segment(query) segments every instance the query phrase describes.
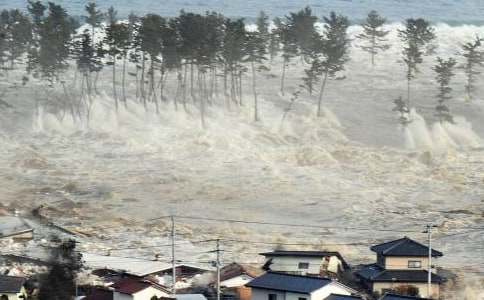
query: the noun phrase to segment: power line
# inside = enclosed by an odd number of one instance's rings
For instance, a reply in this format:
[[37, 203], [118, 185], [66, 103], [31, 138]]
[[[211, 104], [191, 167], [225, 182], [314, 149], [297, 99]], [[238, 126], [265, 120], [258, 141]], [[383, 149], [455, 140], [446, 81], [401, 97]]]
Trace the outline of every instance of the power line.
[[[422, 231], [411, 230], [391, 229], [383, 229], [369, 228], [357, 227], [337, 226], [315, 225], [287, 223], [266, 222], [260, 221], [252, 221], [232, 219], [213, 218], [205, 217], [190, 216], [180, 215], [174, 215], [173, 217], [181, 219], [186, 219], [199, 220], [219, 222], [236, 223], [259, 225], [283, 226], [292, 227], [310, 228], [321, 229], [323, 228], [328, 229], [356, 230], [367, 231], [395, 232], [408, 233], [422, 233]], [[151, 219], [149, 220], [152, 221], [162, 219], [167, 217], [164, 216]]]

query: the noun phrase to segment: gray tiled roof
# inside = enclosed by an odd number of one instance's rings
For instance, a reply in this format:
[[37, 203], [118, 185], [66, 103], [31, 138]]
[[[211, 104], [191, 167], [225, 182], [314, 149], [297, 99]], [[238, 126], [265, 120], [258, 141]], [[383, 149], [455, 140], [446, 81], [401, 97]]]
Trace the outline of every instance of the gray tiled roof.
[[[429, 248], [426, 246], [408, 238], [406, 237], [400, 239], [388, 242], [373, 246], [370, 249], [375, 252], [384, 256], [408, 256], [423, 257], [428, 255]], [[444, 255], [436, 250], [432, 249], [432, 257], [439, 257]]]
[[405, 296], [393, 294], [385, 294], [384, 296], [379, 299], [380, 300], [430, 300], [426, 298], [422, 298], [410, 296]]
[[297, 275], [287, 274], [273, 272], [269, 272], [253, 280], [247, 284], [248, 287], [273, 290], [294, 292], [308, 294], [321, 288], [332, 282], [330, 279], [324, 278]]
[[10, 276], [0, 275], [0, 293], [19, 293], [21, 290], [26, 280], [25, 278], [21, 277]]
[[[359, 276], [369, 281], [374, 282], [427, 282], [428, 278], [428, 272], [425, 270], [387, 270], [380, 267], [376, 265], [369, 265], [364, 268], [356, 273]], [[432, 283], [441, 283], [445, 281], [445, 278], [432, 273], [431, 277]]]
[[336, 294], [332, 294], [323, 300], [355, 300], [359, 299], [361, 300], [364, 299], [360, 296], [354, 296], [344, 295]]

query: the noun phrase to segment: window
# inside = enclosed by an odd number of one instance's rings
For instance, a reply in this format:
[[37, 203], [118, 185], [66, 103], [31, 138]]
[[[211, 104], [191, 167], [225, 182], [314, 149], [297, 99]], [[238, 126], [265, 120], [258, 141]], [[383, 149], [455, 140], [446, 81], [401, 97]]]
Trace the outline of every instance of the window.
[[6, 295], [2, 295], [0, 298], [0, 300], [8, 300], [8, 296]]
[[307, 298], [303, 297], [299, 297], [298, 300], [307, 300]]
[[421, 261], [408, 261], [408, 268], [421, 268], [422, 266], [422, 265]]
[[309, 263], [301, 262], [299, 262], [298, 267], [300, 269], [309, 269]]
[[268, 300], [277, 300], [277, 294], [268, 294]]

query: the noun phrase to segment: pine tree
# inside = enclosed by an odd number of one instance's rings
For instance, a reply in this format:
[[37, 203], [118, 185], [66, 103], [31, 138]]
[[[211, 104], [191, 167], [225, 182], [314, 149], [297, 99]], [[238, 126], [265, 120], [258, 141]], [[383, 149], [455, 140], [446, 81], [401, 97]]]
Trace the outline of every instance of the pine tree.
[[280, 89], [282, 95], [284, 95], [285, 85], [285, 80], [286, 70], [291, 59], [295, 57], [298, 53], [297, 42], [293, 33], [290, 29], [289, 25], [288, 25], [280, 19], [276, 17], [275, 23], [277, 35], [277, 39], [282, 45], [282, 50], [281, 48], [283, 61], [281, 80]]
[[60, 73], [67, 69], [68, 65], [67, 59], [68, 59], [70, 52], [69, 45], [70, 47], [71, 37], [74, 32], [75, 28], [72, 21], [65, 10], [59, 5], [49, 2], [48, 10], [48, 14], [40, 28], [39, 37], [38, 68], [43, 78], [47, 79], [52, 85], [59, 77]]
[[[155, 14], [148, 14], [141, 19], [141, 24], [139, 30], [140, 49], [142, 53], [147, 54], [150, 59], [150, 69], [148, 73], [149, 77], [149, 90], [148, 99], [155, 103], [157, 112], [159, 112], [158, 102], [157, 100], [155, 88], [155, 64], [160, 63], [159, 56], [161, 54], [162, 42], [162, 35], [163, 29], [166, 25], [166, 20], [160, 16]], [[142, 95], [145, 107], [146, 107], [146, 95], [142, 89]]]
[[472, 100], [475, 89], [476, 76], [477, 76], [481, 73], [477, 68], [484, 66], [484, 57], [483, 53], [481, 49], [482, 43], [482, 39], [478, 36], [476, 36], [473, 42], [468, 42], [462, 46], [462, 55], [465, 59], [464, 70], [466, 77], [466, 82], [465, 89], [468, 100]]
[[410, 107], [410, 90], [411, 82], [415, 77], [418, 70], [418, 65], [423, 62], [423, 57], [429, 48], [431, 41], [435, 39], [434, 28], [425, 20], [420, 18], [416, 19], [406, 19], [405, 30], [399, 30], [399, 35], [404, 45], [404, 49], [402, 54], [404, 63], [407, 69], [406, 71], [407, 85], [407, 107]]
[[[108, 12], [108, 19], [109, 23], [106, 32], [105, 43], [108, 47], [107, 53], [110, 57], [110, 61], [109, 63], [112, 67], [112, 74], [113, 96], [115, 100], [115, 105], [117, 111], [118, 108], [118, 98], [116, 84], [116, 65], [118, 56], [121, 56], [123, 60], [123, 77], [125, 76], [126, 68], [125, 64], [126, 64], [129, 42], [129, 25], [124, 23], [117, 23], [116, 17], [117, 13], [112, 6]], [[126, 106], [125, 92], [123, 87], [123, 100]]]
[[454, 75], [454, 69], [456, 65], [456, 60], [452, 58], [445, 60], [439, 57], [437, 59], [437, 64], [432, 68], [436, 74], [435, 78], [438, 84], [439, 84], [437, 97], [438, 101], [436, 108], [436, 115], [441, 123], [445, 121], [453, 123], [453, 118], [448, 107], [447, 102], [452, 99], [451, 93], [452, 89], [450, 86], [450, 82]]
[[[277, 55], [278, 54], [281, 47], [281, 41], [280, 37], [279, 28], [276, 26], [273, 27], [269, 33], [269, 41], [268, 50], [271, 63]], [[273, 22], [275, 24], [279, 24], [282, 22], [279, 18], [275, 18]]]
[[257, 80], [256, 76], [258, 71], [267, 69], [263, 64], [266, 59], [267, 51], [264, 42], [264, 33], [258, 31], [256, 32], [248, 32], [244, 51], [246, 55], [244, 61], [250, 63], [252, 74], [252, 83], [254, 99], [254, 121], [258, 121], [259, 119], [258, 98], [256, 84]]
[[385, 38], [388, 35], [389, 31], [383, 30], [382, 27], [386, 23], [386, 19], [382, 17], [375, 11], [371, 11], [368, 15], [365, 23], [361, 25], [363, 28], [363, 32], [356, 37], [361, 40], [365, 44], [359, 47], [370, 54], [371, 63], [373, 67], [375, 64], [375, 57], [379, 52], [387, 50], [390, 48], [390, 45], [385, 42], [389, 41]]
[[393, 101], [393, 102], [395, 106], [392, 110], [399, 113], [399, 121], [402, 126], [407, 126], [410, 122], [410, 115], [409, 117], [410, 112], [409, 108], [407, 105], [406, 100], [405, 102], [401, 96], [397, 98]]
[[13, 69], [16, 60], [20, 58], [27, 50], [32, 37], [32, 24], [27, 16], [18, 9], [11, 10], [3, 10], [0, 15], [0, 31], [2, 34], [3, 45], [2, 46], [3, 56], [2, 63], [8, 60], [9, 64], [8, 69]]
[[[28, 4], [27, 9], [32, 19], [32, 38], [30, 42], [28, 51], [27, 60], [28, 58], [27, 67], [27, 73], [35, 72], [39, 63], [39, 50], [40, 34], [43, 23], [45, 18], [45, 13], [48, 8], [39, 1], [28, 0]], [[38, 75], [37, 73], [34, 73], [34, 77]]]
[[298, 48], [298, 52], [304, 59], [312, 55], [315, 47], [315, 36], [317, 36], [316, 22], [318, 21], [318, 18], [312, 14], [312, 11], [310, 7], [305, 7], [305, 8], [295, 13], [290, 13], [286, 18], [286, 22], [289, 31], [292, 38], [295, 42]]
[[87, 14], [87, 16], [85, 16], [86, 23], [90, 25], [91, 27], [91, 38], [94, 43], [95, 43], [95, 32], [96, 28], [98, 28], [103, 20], [104, 16], [102, 12], [98, 9], [96, 3], [94, 2], [90, 2], [85, 6], [85, 10]]
[[329, 78], [333, 78], [337, 72], [344, 70], [344, 65], [349, 60], [348, 56], [350, 41], [347, 34], [347, 30], [349, 26], [349, 22], [347, 18], [341, 15], [336, 15], [333, 11], [328, 17], [324, 17], [325, 24], [321, 42], [321, 52], [316, 54], [311, 66], [321, 79], [321, 85], [318, 100], [317, 117], [321, 116], [321, 106], [326, 85]]

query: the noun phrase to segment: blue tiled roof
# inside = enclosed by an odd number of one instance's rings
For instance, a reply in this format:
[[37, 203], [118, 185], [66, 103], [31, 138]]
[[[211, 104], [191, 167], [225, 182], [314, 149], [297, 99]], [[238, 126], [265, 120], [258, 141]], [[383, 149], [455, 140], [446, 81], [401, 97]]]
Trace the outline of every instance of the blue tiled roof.
[[[408, 238], [404, 236], [404, 238], [396, 240], [373, 246], [370, 249], [375, 252], [384, 256], [407, 256], [424, 257], [428, 255], [429, 248], [426, 246]], [[444, 256], [441, 252], [432, 249], [432, 256], [437, 257]]]
[[380, 300], [430, 300], [426, 298], [422, 298], [410, 296], [405, 296], [393, 294], [385, 294], [384, 296], [379, 299]]
[[360, 296], [352, 296], [336, 294], [332, 294], [323, 300], [358, 300], [358, 299], [362, 300], [363, 298]]
[[296, 275], [272, 272], [269, 272], [249, 282], [246, 286], [254, 288], [274, 290], [285, 291], [308, 294], [321, 288], [332, 282], [330, 279], [316, 277]]
[[[373, 264], [374, 265], [369, 265], [364, 268], [356, 273], [359, 276], [366, 280], [373, 282], [427, 282], [428, 278], [428, 272], [425, 270], [386, 270], [378, 266]], [[431, 279], [433, 283], [441, 283], [445, 281], [445, 278], [432, 273]]]

